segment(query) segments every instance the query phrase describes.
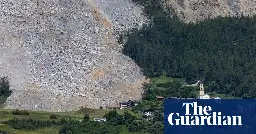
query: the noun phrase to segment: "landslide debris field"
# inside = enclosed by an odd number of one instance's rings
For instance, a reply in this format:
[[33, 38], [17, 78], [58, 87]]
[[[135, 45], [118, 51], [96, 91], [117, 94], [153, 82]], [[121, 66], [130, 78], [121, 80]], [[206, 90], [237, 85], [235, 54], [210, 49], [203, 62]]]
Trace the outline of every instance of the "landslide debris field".
[[117, 103], [131, 99], [140, 99], [143, 91], [142, 86], [146, 79], [141, 72], [139, 67], [129, 58], [125, 56], [120, 52], [122, 48], [122, 44], [118, 44], [117, 38], [119, 34], [133, 28], [139, 28], [142, 24], [147, 22], [147, 18], [142, 15], [142, 8], [126, 0], [119, 0], [117, 1], [109, 0], [28, 0], [16, 1], [18, 0], [6, 0], [0, 2], [0, 74], [9, 78], [12, 90], [14, 89], [12, 95], [7, 99], [6, 108], [51, 111], [70, 111], [77, 110], [81, 107], [96, 108], [117, 105]]

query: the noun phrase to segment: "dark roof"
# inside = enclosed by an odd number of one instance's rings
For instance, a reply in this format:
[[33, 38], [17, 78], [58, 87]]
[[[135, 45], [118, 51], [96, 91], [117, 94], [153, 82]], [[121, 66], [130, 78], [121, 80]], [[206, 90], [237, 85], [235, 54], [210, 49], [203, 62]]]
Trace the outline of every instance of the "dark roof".
[[133, 103], [138, 102], [139, 102], [139, 100], [130, 100], [127, 102], [135, 102]]
[[156, 96], [156, 98], [163, 99], [165, 97], [160, 96]]

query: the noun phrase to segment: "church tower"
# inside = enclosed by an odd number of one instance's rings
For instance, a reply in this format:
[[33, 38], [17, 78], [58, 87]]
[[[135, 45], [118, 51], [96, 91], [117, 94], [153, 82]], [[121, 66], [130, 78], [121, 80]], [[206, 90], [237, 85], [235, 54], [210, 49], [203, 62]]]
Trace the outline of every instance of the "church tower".
[[204, 86], [202, 82], [200, 82], [200, 91], [199, 96], [204, 96], [205, 95], [204, 90]]

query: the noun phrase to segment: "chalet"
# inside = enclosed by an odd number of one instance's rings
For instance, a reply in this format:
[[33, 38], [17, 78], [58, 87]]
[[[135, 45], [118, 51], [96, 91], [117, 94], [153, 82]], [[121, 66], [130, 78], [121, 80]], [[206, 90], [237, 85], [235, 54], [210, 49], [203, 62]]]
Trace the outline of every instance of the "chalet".
[[130, 100], [126, 102], [119, 103], [120, 109], [130, 108], [134, 106], [138, 105], [138, 101], [134, 100]]
[[120, 104], [120, 109], [123, 109], [128, 108], [128, 103], [127, 102], [118, 103]]
[[156, 99], [159, 101], [163, 101], [164, 99], [164, 97], [160, 96], [156, 96]]
[[94, 121], [97, 122], [106, 122], [106, 118], [94, 118]]

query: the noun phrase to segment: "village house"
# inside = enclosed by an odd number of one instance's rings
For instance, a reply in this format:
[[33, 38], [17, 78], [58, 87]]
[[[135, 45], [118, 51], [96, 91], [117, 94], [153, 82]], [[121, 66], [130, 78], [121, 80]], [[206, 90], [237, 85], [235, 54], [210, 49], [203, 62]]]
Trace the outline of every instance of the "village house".
[[128, 107], [128, 106], [127, 102], [118, 103], [120, 104], [120, 109], [124, 109]]
[[163, 101], [164, 99], [164, 97], [160, 96], [156, 96], [157, 101]]
[[138, 101], [134, 100], [130, 100], [126, 102], [119, 103], [120, 109], [130, 108], [134, 106], [138, 105]]
[[154, 116], [154, 110], [152, 109], [147, 109], [142, 112], [143, 114], [144, 119], [148, 121], [151, 120], [153, 120]]
[[94, 118], [94, 121], [97, 122], [106, 122], [106, 118]]
[[130, 108], [134, 106], [137, 106], [139, 101], [135, 100], [130, 100], [126, 102], [122, 102], [118, 104], [116, 105], [118, 106], [106, 106], [106, 109], [109, 110], [123, 109]]

